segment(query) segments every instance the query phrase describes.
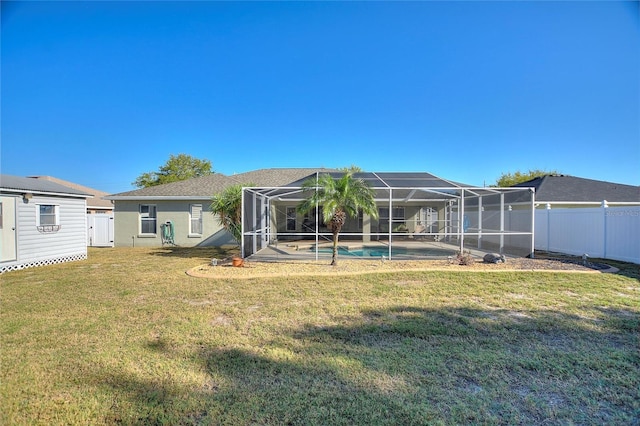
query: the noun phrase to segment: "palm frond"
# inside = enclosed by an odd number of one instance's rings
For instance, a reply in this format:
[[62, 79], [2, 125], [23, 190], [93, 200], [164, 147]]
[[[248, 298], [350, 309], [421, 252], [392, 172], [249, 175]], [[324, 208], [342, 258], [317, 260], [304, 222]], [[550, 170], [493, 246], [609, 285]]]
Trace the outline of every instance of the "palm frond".
[[323, 218], [330, 228], [334, 237], [334, 244], [332, 265], [336, 265], [338, 235], [348, 216], [355, 218], [360, 210], [375, 218], [379, 217], [375, 201], [375, 192], [364, 180], [353, 177], [353, 171], [348, 171], [339, 178], [335, 178], [328, 174], [322, 174], [309, 179], [303, 183], [302, 188], [307, 197], [297, 207], [298, 212], [306, 213], [319, 206], [323, 206]]

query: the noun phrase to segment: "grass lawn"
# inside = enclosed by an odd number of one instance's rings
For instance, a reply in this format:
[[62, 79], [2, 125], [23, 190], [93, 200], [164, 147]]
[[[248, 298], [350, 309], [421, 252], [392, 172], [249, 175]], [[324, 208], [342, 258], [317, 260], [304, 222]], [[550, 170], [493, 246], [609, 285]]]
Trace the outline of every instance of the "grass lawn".
[[6, 273], [0, 277], [1, 323], [0, 425], [34, 424], [315, 424], [319, 425], [386, 424], [638, 424], [640, 416], [640, 286], [637, 278], [628, 274], [588, 274], [512, 272], [407, 272], [336, 277], [294, 277], [240, 280], [216, 280], [188, 277], [185, 270], [224, 255], [214, 249], [163, 250], [159, 249], [123, 248], [89, 250], [89, 260]]

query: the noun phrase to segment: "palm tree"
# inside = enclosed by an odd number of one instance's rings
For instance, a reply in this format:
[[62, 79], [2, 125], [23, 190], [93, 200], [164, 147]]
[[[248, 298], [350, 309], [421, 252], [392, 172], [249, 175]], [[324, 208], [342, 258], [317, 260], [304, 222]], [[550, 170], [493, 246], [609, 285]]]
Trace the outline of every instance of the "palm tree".
[[[242, 210], [242, 184], [236, 184], [228, 187], [220, 193], [213, 196], [210, 210], [213, 214], [218, 216], [218, 220], [221, 226], [229, 232], [239, 244], [241, 240]], [[254, 186], [252, 185], [243, 185], [246, 186]]]
[[304, 182], [302, 186], [305, 192], [310, 192], [309, 196], [299, 204], [297, 210], [303, 214], [308, 212], [319, 206], [323, 206], [323, 219], [333, 236], [333, 250], [331, 266], [337, 265], [338, 236], [348, 217], [356, 218], [359, 210], [377, 219], [378, 214], [375, 202], [375, 192], [364, 180], [353, 177], [353, 171], [347, 171], [341, 178], [334, 178], [328, 174], [322, 174], [315, 178], [311, 178]]

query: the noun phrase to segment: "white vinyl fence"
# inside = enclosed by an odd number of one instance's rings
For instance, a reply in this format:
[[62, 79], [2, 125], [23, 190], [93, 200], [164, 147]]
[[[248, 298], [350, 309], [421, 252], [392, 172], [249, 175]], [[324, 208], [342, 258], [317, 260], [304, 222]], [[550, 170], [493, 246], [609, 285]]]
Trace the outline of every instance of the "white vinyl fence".
[[636, 263], [640, 263], [640, 206], [626, 207], [566, 208], [535, 210], [535, 249], [543, 251], [556, 252], [579, 256], [586, 254], [590, 257], [616, 260]]

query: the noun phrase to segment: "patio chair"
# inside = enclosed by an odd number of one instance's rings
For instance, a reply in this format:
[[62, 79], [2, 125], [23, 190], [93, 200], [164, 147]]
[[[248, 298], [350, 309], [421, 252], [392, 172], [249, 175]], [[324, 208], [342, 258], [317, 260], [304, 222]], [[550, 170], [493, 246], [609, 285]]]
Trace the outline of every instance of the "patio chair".
[[420, 225], [416, 225], [414, 231], [413, 235], [412, 235], [414, 239], [420, 238], [424, 238], [426, 237], [425, 232], [426, 232], [426, 228], [424, 225], [418, 224]]

